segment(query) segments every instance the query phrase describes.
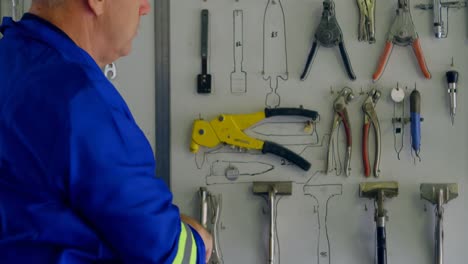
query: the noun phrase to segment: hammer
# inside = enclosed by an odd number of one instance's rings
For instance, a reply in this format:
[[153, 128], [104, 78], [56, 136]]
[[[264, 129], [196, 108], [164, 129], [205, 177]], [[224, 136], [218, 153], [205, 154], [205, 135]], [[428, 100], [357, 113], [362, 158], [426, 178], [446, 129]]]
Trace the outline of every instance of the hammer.
[[388, 218], [387, 213], [384, 207], [384, 200], [387, 198], [391, 198], [397, 196], [399, 187], [397, 182], [373, 182], [369, 183], [360, 183], [360, 197], [366, 197], [364, 198], [374, 199], [376, 203], [375, 214], [375, 219], [377, 231], [377, 264], [387, 264], [386, 239], [386, 232], [385, 223]]
[[277, 195], [292, 195], [292, 182], [253, 182], [253, 193], [257, 195], [268, 195], [269, 200], [270, 212], [270, 223], [269, 246], [269, 255], [268, 264], [275, 264], [275, 248], [276, 226], [276, 207], [275, 209]]

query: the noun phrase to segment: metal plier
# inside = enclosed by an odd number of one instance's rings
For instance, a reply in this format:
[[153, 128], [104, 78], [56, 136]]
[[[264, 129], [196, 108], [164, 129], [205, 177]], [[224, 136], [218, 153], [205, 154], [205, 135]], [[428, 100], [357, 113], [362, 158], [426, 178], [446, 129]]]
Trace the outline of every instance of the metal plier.
[[430, 80], [431, 75], [427, 67], [420, 43], [420, 41], [413, 22], [410, 11], [409, 0], [398, 0], [398, 8], [396, 11], [396, 16], [392, 25], [388, 33], [386, 44], [383, 52], [380, 57], [377, 68], [372, 77], [374, 81], [377, 81], [382, 75], [387, 63], [394, 44], [401, 46], [406, 46], [411, 45], [418, 61], [419, 66], [422, 71], [425, 78]]
[[373, 125], [375, 134], [375, 141], [376, 147], [374, 165], [374, 176], [379, 178], [380, 174], [381, 145], [381, 134], [379, 121], [375, 109], [376, 105], [381, 96], [381, 92], [373, 88], [368, 94], [368, 96], [362, 105], [362, 109], [364, 113], [364, 121], [363, 132], [362, 149], [363, 161], [365, 172], [365, 176], [369, 177], [371, 173], [368, 150], [369, 131], [371, 124]]
[[358, 41], [366, 41], [372, 44], [376, 42], [375, 35], [375, 0], [356, 0], [360, 11], [360, 16], [358, 36]]
[[200, 222], [205, 229], [209, 230], [213, 237], [213, 249], [211, 257], [208, 262], [210, 264], [223, 264], [224, 262], [221, 250], [219, 238], [220, 226], [220, 219], [222, 199], [222, 194], [214, 195], [204, 187], [201, 187], [199, 191], [201, 203], [200, 212], [201, 217]]
[[341, 56], [345, 66], [348, 75], [351, 80], [355, 80], [356, 78], [352, 68], [351, 63], [344, 44], [343, 39], [343, 35], [340, 27], [338, 24], [335, 14], [335, 3], [331, 0], [325, 0], [323, 3], [323, 10], [321, 20], [314, 36], [314, 41], [308, 56], [304, 70], [300, 77], [302, 81], [306, 79], [318, 49], [319, 45], [329, 48], [338, 45], [340, 50]]
[[[344, 87], [339, 93], [333, 104], [334, 112], [334, 116], [330, 136], [328, 150], [328, 154], [327, 171], [330, 172], [337, 167], [333, 168], [332, 165], [335, 161], [334, 157], [335, 140], [340, 124], [343, 123], [345, 129], [346, 137], [346, 145], [347, 143], [346, 152], [345, 167], [344, 167], [346, 176], [349, 176], [351, 172], [350, 164], [351, 160], [352, 144], [352, 136], [351, 127], [349, 119], [348, 112], [346, 107], [348, 103], [354, 99], [354, 94], [350, 87]], [[338, 176], [341, 172], [337, 172]]]
[[311, 110], [300, 108], [278, 108], [270, 109], [266, 108], [264, 111], [248, 114], [239, 114], [235, 115], [229, 114], [222, 114], [209, 122], [201, 119], [194, 121], [192, 133], [192, 139], [190, 149], [193, 153], [197, 153], [200, 146], [212, 148], [221, 144], [225, 144], [244, 149], [250, 149], [261, 150], [262, 153], [271, 153], [283, 158], [295, 164], [306, 171], [310, 169], [311, 164], [299, 155], [287, 148], [274, 142], [268, 141], [263, 141], [249, 136], [243, 132], [246, 129], [268, 117], [277, 116], [302, 116], [311, 119], [312, 124], [318, 122], [319, 118], [318, 112]]

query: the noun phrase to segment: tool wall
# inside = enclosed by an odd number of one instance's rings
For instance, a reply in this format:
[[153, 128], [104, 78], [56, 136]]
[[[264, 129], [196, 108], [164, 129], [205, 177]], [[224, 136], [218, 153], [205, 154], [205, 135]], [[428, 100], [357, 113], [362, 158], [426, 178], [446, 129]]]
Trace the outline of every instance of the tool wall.
[[[403, 47], [395, 45], [381, 78], [374, 83], [372, 79], [398, 7], [398, 0], [375, 2], [375, 43], [358, 41], [360, 12], [356, 1], [335, 1], [336, 19], [342, 31], [344, 43], [356, 81], [345, 67], [338, 43], [333, 42], [320, 46], [307, 74], [301, 78], [324, 8], [321, 0], [217, 0], [171, 1], [171, 185], [175, 201], [183, 212], [200, 217], [200, 187], [206, 187], [211, 202], [221, 206], [208, 210], [208, 224], [216, 231], [218, 263], [377, 263], [375, 209], [374, 200], [360, 197], [359, 184], [364, 182], [395, 181], [399, 183], [399, 195], [384, 201], [388, 218], [386, 225], [387, 263], [425, 264], [434, 262], [434, 228], [436, 221], [434, 205], [421, 197], [420, 183], [458, 183], [458, 197], [444, 205], [444, 263], [466, 263], [468, 238], [466, 225], [468, 218], [466, 188], [468, 184], [468, 114], [466, 80], [468, 65], [468, 9], [449, 8], [449, 29], [447, 39], [438, 39], [433, 35], [433, 11], [416, 9], [415, 5], [429, 3], [413, 0], [409, 5], [424, 57], [432, 78], [427, 80], [410, 45]], [[320, 117], [316, 120], [299, 116], [277, 116], [255, 119], [258, 123], [242, 130], [250, 137], [279, 144], [299, 155], [311, 164], [308, 172], [284, 157], [269, 153], [215, 143], [219, 140], [214, 132], [210, 147], [201, 146], [196, 154], [190, 151], [194, 121], [201, 118], [217, 129], [223, 114], [241, 114], [235, 122], [253, 121], [247, 114], [263, 112], [264, 108], [301, 108], [317, 111]], [[380, 174], [377, 179], [373, 173], [376, 148], [374, 130], [371, 125], [368, 143], [371, 176], [365, 177], [362, 153], [364, 114], [362, 107], [372, 88], [381, 93], [380, 100], [373, 105], [380, 124], [381, 146]], [[334, 103], [345, 86], [351, 88], [355, 98], [346, 104], [352, 138], [351, 159], [347, 166], [347, 144], [343, 125], [338, 128], [331, 159], [333, 163], [329, 164], [329, 143], [334, 114]], [[268, 196], [254, 195], [253, 181], [292, 181], [292, 192], [287, 195], [277, 195], [274, 204], [275, 235], [274, 258], [269, 262], [270, 209]], [[395, 121], [410, 117], [410, 94], [416, 88], [420, 94], [421, 132], [419, 153], [412, 149], [411, 122], [405, 125]], [[446, 73], [449, 69], [459, 72], [457, 111], [452, 125]], [[202, 16], [207, 17], [206, 56], [202, 56]], [[398, 87], [400, 95], [404, 92], [405, 101], [397, 104], [391, 99], [391, 90]], [[206, 58], [206, 72], [202, 71], [202, 57]], [[211, 75], [211, 88], [206, 83], [207, 75]], [[193, 132], [199, 136], [208, 130]], [[233, 124], [222, 129], [235, 129]]]

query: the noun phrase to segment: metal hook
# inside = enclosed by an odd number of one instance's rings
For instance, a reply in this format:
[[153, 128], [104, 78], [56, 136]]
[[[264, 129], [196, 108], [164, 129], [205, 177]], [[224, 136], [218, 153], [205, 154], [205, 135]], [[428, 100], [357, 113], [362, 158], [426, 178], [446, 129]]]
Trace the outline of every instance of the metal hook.
[[110, 63], [112, 64], [107, 64], [105, 67], [104, 73], [106, 77], [110, 79], [110, 80], [114, 80], [116, 78], [117, 74], [116, 64], [114, 63]]

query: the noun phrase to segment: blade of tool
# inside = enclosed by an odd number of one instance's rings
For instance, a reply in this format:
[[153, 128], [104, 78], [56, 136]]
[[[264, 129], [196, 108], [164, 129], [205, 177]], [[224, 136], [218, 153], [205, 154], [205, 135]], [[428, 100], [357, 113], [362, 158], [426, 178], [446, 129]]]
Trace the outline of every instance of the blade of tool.
[[264, 80], [269, 80], [271, 91], [267, 96], [266, 101], [266, 105], [270, 107], [276, 107], [280, 105], [280, 97], [277, 92], [279, 79], [288, 80], [287, 50], [286, 43], [286, 32], [284, 11], [280, 0], [269, 0], [265, 9], [264, 20], [263, 52], [263, 67], [262, 72]]
[[330, 200], [335, 196], [342, 195], [342, 184], [329, 184], [327, 185], [308, 185], [304, 186], [304, 194], [311, 196], [316, 200], [318, 209], [319, 229], [319, 241], [317, 251], [318, 249], [318, 256], [317, 254], [319, 264], [331, 264], [330, 246], [330, 242], [328, 228], [327, 223], [329, 204]]
[[244, 45], [243, 36], [243, 10], [233, 10], [234, 36], [234, 40], [233, 44], [234, 52], [234, 70], [231, 74], [230, 79], [231, 77], [231, 93], [247, 93], [247, 73], [243, 69], [243, 49]]

